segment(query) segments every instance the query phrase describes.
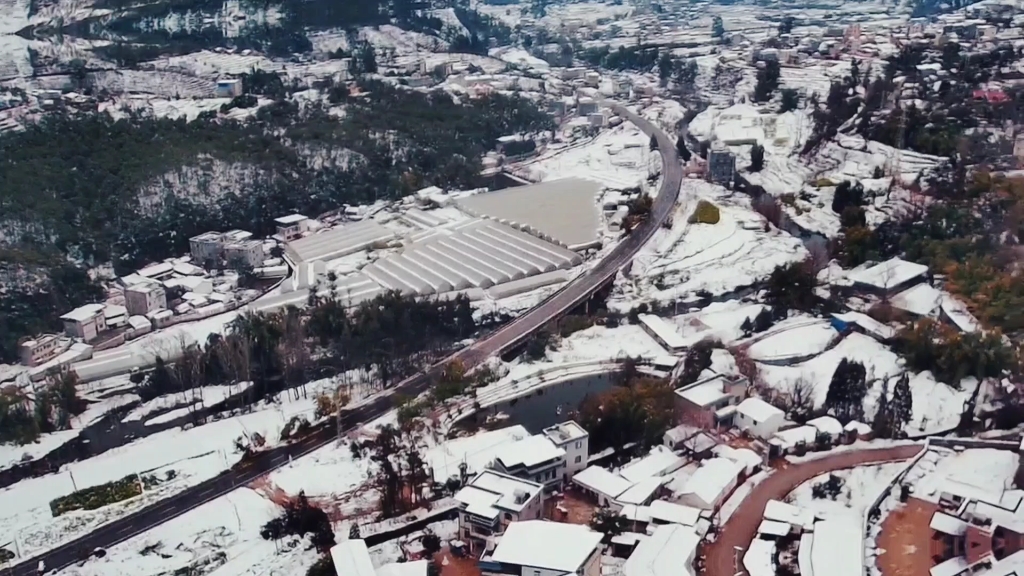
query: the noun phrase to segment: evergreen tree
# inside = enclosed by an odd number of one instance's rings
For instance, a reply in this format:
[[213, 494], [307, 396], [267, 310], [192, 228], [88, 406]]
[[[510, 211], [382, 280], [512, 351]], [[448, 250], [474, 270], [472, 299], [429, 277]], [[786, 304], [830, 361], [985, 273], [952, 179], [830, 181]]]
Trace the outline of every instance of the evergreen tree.
[[719, 16], [714, 16], [712, 24], [712, 36], [716, 38], [721, 38], [725, 34], [723, 19]]
[[893, 417], [888, 395], [888, 382], [884, 381], [877, 405], [876, 411], [872, 421], [872, 429], [876, 437], [883, 438], [891, 438], [893, 435]]
[[676, 148], [679, 155], [681, 159], [685, 162], [689, 162], [692, 156], [692, 155], [685, 145], [685, 139], [682, 135], [678, 135], [676, 143]]
[[781, 76], [781, 71], [779, 63], [773, 60], [768, 60], [763, 62], [765, 66], [757, 71], [756, 77], [756, 81], [753, 98], [755, 102], [766, 102], [770, 100], [778, 87]]
[[659, 144], [658, 146], [658, 141], [655, 134], [652, 134], [649, 141], [649, 149], [650, 151], [654, 151], [658, 150]]
[[764, 154], [765, 152], [764, 147], [757, 143], [755, 143], [751, 149], [751, 163], [749, 168], [751, 172], [758, 172], [762, 170], [764, 165]]
[[753, 323], [750, 317], [747, 317], [743, 323], [742, 323], [740, 328], [743, 333], [744, 337], [748, 337], [752, 335], [754, 328]]
[[788, 88], [781, 89], [781, 98], [780, 113], [783, 113], [797, 109], [799, 102], [799, 94], [796, 89]]
[[913, 400], [909, 385], [909, 377], [905, 372], [897, 381], [894, 387], [891, 408], [893, 414], [894, 426], [897, 432], [902, 431], [903, 426], [911, 421], [913, 410]]
[[844, 358], [837, 367], [832, 377], [825, 400], [825, 407], [838, 419], [844, 423], [854, 420], [859, 420], [863, 418], [863, 401], [867, 391], [866, 376], [866, 371], [863, 364]]

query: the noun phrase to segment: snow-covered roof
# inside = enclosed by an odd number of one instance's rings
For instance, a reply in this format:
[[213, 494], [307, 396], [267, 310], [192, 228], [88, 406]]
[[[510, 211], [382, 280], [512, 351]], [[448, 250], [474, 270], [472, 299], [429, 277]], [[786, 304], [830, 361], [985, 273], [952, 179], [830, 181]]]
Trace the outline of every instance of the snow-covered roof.
[[848, 432], [852, 431], [860, 435], [864, 435], [868, 434], [872, 432], [871, 426], [865, 423], [856, 421], [851, 421], [844, 426], [844, 430]]
[[686, 388], [676, 390], [674, 393], [699, 407], [705, 407], [713, 405], [728, 396], [724, 386], [724, 379], [720, 376], [716, 376], [708, 380]]
[[839, 314], [832, 314], [836, 319], [849, 324], [856, 324], [870, 334], [880, 339], [887, 340], [895, 337], [897, 331], [891, 327], [881, 323], [867, 315], [856, 311], [851, 311]]
[[851, 515], [834, 516], [815, 523], [811, 557], [814, 573], [819, 575], [840, 576], [862, 576], [862, 539], [861, 526], [858, 517]]
[[960, 519], [937, 510], [933, 515], [930, 524], [930, 528], [936, 531], [955, 536], [963, 535], [966, 531], [967, 527], [967, 523]]
[[806, 529], [812, 528], [816, 519], [812, 511], [800, 508], [791, 504], [777, 500], [769, 500], [766, 504], [763, 516], [765, 520], [783, 522]]
[[766, 422], [777, 417], [784, 417], [784, 412], [759, 398], [752, 397], [744, 400], [737, 407], [737, 411], [755, 422], [760, 423]]
[[692, 561], [700, 539], [691, 528], [676, 524], [667, 524], [656, 528], [650, 537], [639, 543], [622, 567], [622, 576], [678, 576], [685, 571], [686, 574], [693, 575]]
[[486, 518], [496, 518], [501, 510], [520, 511], [525, 505], [536, 497], [543, 489], [542, 485], [490, 470], [485, 470], [474, 478], [453, 497], [456, 501], [466, 506], [466, 511]]
[[965, 304], [949, 294], [943, 294], [941, 306], [942, 312], [963, 332], [974, 332], [980, 330], [981, 326], [977, 319], [970, 313]]
[[[405, 562], [397, 562], [386, 564], [376, 570], [376, 576], [426, 576], [428, 570], [429, 560], [420, 560]], [[343, 572], [337, 572], [339, 575]]]
[[89, 320], [103, 311], [105, 307], [105, 304], [94, 303], [81, 306], [59, 317], [63, 320], [69, 320], [79, 322], [83, 322]]
[[942, 293], [938, 290], [927, 284], [918, 284], [902, 292], [893, 296], [890, 300], [890, 305], [898, 309], [906, 311], [919, 316], [934, 316], [940, 308], [942, 299]]
[[894, 258], [865, 269], [852, 271], [848, 274], [848, 278], [856, 283], [878, 288], [887, 289], [894, 287], [926, 274], [929, 268], [925, 265], [908, 262], [899, 258]]
[[634, 532], [624, 532], [612, 537], [611, 542], [612, 544], [628, 545], [632, 546], [648, 538], [647, 534], [642, 534]]
[[700, 517], [701, 510], [693, 507], [672, 503], [662, 500], [656, 500], [650, 504], [650, 518], [654, 520], [660, 520], [661, 522], [678, 524], [686, 526], [695, 526]]
[[798, 553], [798, 560], [799, 574], [802, 576], [814, 576], [812, 557], [812, 553], [814, 536], [813, 532], [805, 532], [801, 535]]
[[813, 443], [817, 437], [817, 429], [812, 426], [806, 425], [774, 433], [773, 440], [785, 448], [791, 448], [802, 442], [806, 444]]
[[173, 271], [174, 265], [168, 262], [162, 262], [142, 269], [138, 271], [138, 275], [148, 278], [162, 275]]
[[639, 505], [646, 504], [658, 490], [667, 478], [654, 476], [638, 482], [615, 498], [615, 501], [621, 504], [630, 504]]
[[631, 462], [619, 470], [619, 475], [633, 483], [652, 477], [665, 475], [683, 466], [685, 460], [663, 446], [655, 446], [648, 455]]
[[583, 565], [599, 546], [603, 535], [586, 526], [539, 520], [531, 520], [511, 523], [500, 540], [491, 557], [495, 561], [508, 564], [574, 573]]
[[807, 422], [807, 425], [813, 426], [818, 431], [824, 434], [828, 434], [834, 438], [840, 436], [843, 432], [844, 429], [842, 424], [835, 418], [831, 416], [821, 416]]
[[274, 220], [277, 224], [285, 226], [308, 220], [307, 216], [300, 214], [293, 214], [279, 217]]
[[632, 521], [646, 523], [650, 522], [651, 518], [650, 511], [650, 507], [645, 505], [639, 505], [625, 504], [619, 512], [619, 515]]
[[776, 546], [774, 541], [755, 538], [750, 543], [746, 551], [743, 556], [743, 566], [746, 570], [749, 576], [774, 576], [775, 572], [773, 564], [773, 558]]
[[684, 339], [674, 327], [660, 317], [649, 314], [640, 314], [637, 319], [649, 330], [655, 335], [658, 340], [671, 350], [675, 350], [683, 348], [687, 346], [688, 340]]
[[748, 448], [735, 448], [722, 444], [715, 447], [713, 451], [715, 455], [731, 460], [743, 466], [746, 472], [750, 472], [764, 463], [762, 456]]
[[519, 441], [499, 447], [495, 454], [495, 459], [507, 468], [521, 466], [530, 467], [553, 460], [557, 459], [565, 455], [564, 449], [558, 447], [547, 437], [543, 435], [534, 435]]
[[350, 539], [338, 543], [329, 550], [337, 573], [349, 576], [376, 576], [365, 542], [360, 539]]
[[686, 424], [681, 424], [666, 431], [665, 436], [672, 444], [677, 444], [690, 438], [700, 432], [700, 429], [694, 426]]
[[570, 420], [544, 429], [543, 433], [553, 442], [557, 445], [563, 445], [570, 442], [584, 438], [588, 436], [588, 432], [574, 421]]
[[714, 505], [737, 478], [743, 466], [724, 458], [713, 458], [703, 462], [687, 483], [683, 493], [696, 495], [703, 502], [710, 505]]
[[598, 466], [590, 466], [572, 477], [572, 481], [587, 489], [610, 498], [615, 498], [630, 488], [634, 484], [621, 476], [613, 473], [602, 467]]
[[772, 536], [784, 536], [790, 533], [792, 527], [789, 523], [770, 520], [763, 520], [757, 530], [757, 534], [764, 534]]

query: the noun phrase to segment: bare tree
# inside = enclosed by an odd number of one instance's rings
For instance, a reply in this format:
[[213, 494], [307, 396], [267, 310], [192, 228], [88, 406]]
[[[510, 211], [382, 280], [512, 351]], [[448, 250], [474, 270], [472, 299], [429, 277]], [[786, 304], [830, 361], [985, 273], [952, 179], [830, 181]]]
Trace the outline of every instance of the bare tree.
[[248, 384], [251, 380], [251, 345], [247, 337], [237, 334], [230, 334], [221, 340], [216, 351], [222, 363], [230, 373], [231, 379], [230, 387], [244, 382]]
[[[278, 352], [283, 364], [285, 382], [289, 389], [294, 389], [301, 385], [303, 397], [307, 397], [306, 386], [311, 359], [306, 340], [306, 330], [301, 314], [297, 308], [289, 306], [279, 317], [283, 334], [278, 347]], [[298, 398], [298, 390], [293, 392]]]
[[806, 422], [810, 417], [814, 409], [814, 385], [810, 380], [801, 376], [791, 383], [786, 391], [788, 398], [788, 414], [790, 418], [799, 423]]

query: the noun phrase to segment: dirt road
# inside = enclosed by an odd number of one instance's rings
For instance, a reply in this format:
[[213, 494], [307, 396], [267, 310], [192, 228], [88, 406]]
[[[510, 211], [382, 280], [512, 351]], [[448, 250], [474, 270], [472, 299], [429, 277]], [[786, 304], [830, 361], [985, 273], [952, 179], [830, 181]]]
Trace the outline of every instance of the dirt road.
[[877, 464], [910, 459], [923, 448], [923, 444], [907, 445], [842, 452], [793, 465], [781, 470], [775, 471], [749, 493], [721, 530], [715, 543], [707, 548], [706, 573], [712, 576], [739, 576], [746, 573], [742, 568], [742, 553], [737, 547], [745, 551], [756, 534], [757, 528], [762, 520], [765, 507], [768, 501], [774, 499], [780, 500], [802, 483], [822, 474], [863, 465]]

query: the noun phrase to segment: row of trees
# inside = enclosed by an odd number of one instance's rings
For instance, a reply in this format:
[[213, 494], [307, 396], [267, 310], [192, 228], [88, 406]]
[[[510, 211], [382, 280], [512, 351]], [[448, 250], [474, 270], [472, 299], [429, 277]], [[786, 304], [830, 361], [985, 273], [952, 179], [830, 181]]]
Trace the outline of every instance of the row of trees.
[[38, 385], [32, 395], [16, 389], [0, 391], [0, 444], [6, 443], [25, 444], [34, 441], [42, 434], [71, 428], [71, 418], [85, 409], [85, 402], [77, 396], [77, 378], [71, 373], [65, 372], [53, 376]]
[[[274, 313], [249, 313], [239, 316], [229, 325], [227, 334], [213, 334], [204, 345], [188, 347], [180, 358], [171, 365], [158, 359], [156, 367], [139, 382], [139, 394], [145, 400], [162, 395], [183, 392], [209, 385], [229, 385], [251, 382], [239, 403], [250, 404], [288, 389], [305, 394], [305, 384], [313, 378], [329, 373], [361, 371], [383, 388], [449, 351], [453, 342], [471, 335], [477, 329], [468, 300], [462, 297], [451, 300], [416, 300], [393, 292], [384, 294], [349, 310], [336, 297], [311, 297], [310, 306], [303, 310], [292, 307]], [[338, 408], [337, 403], [324, 410], [326, 414]]]

